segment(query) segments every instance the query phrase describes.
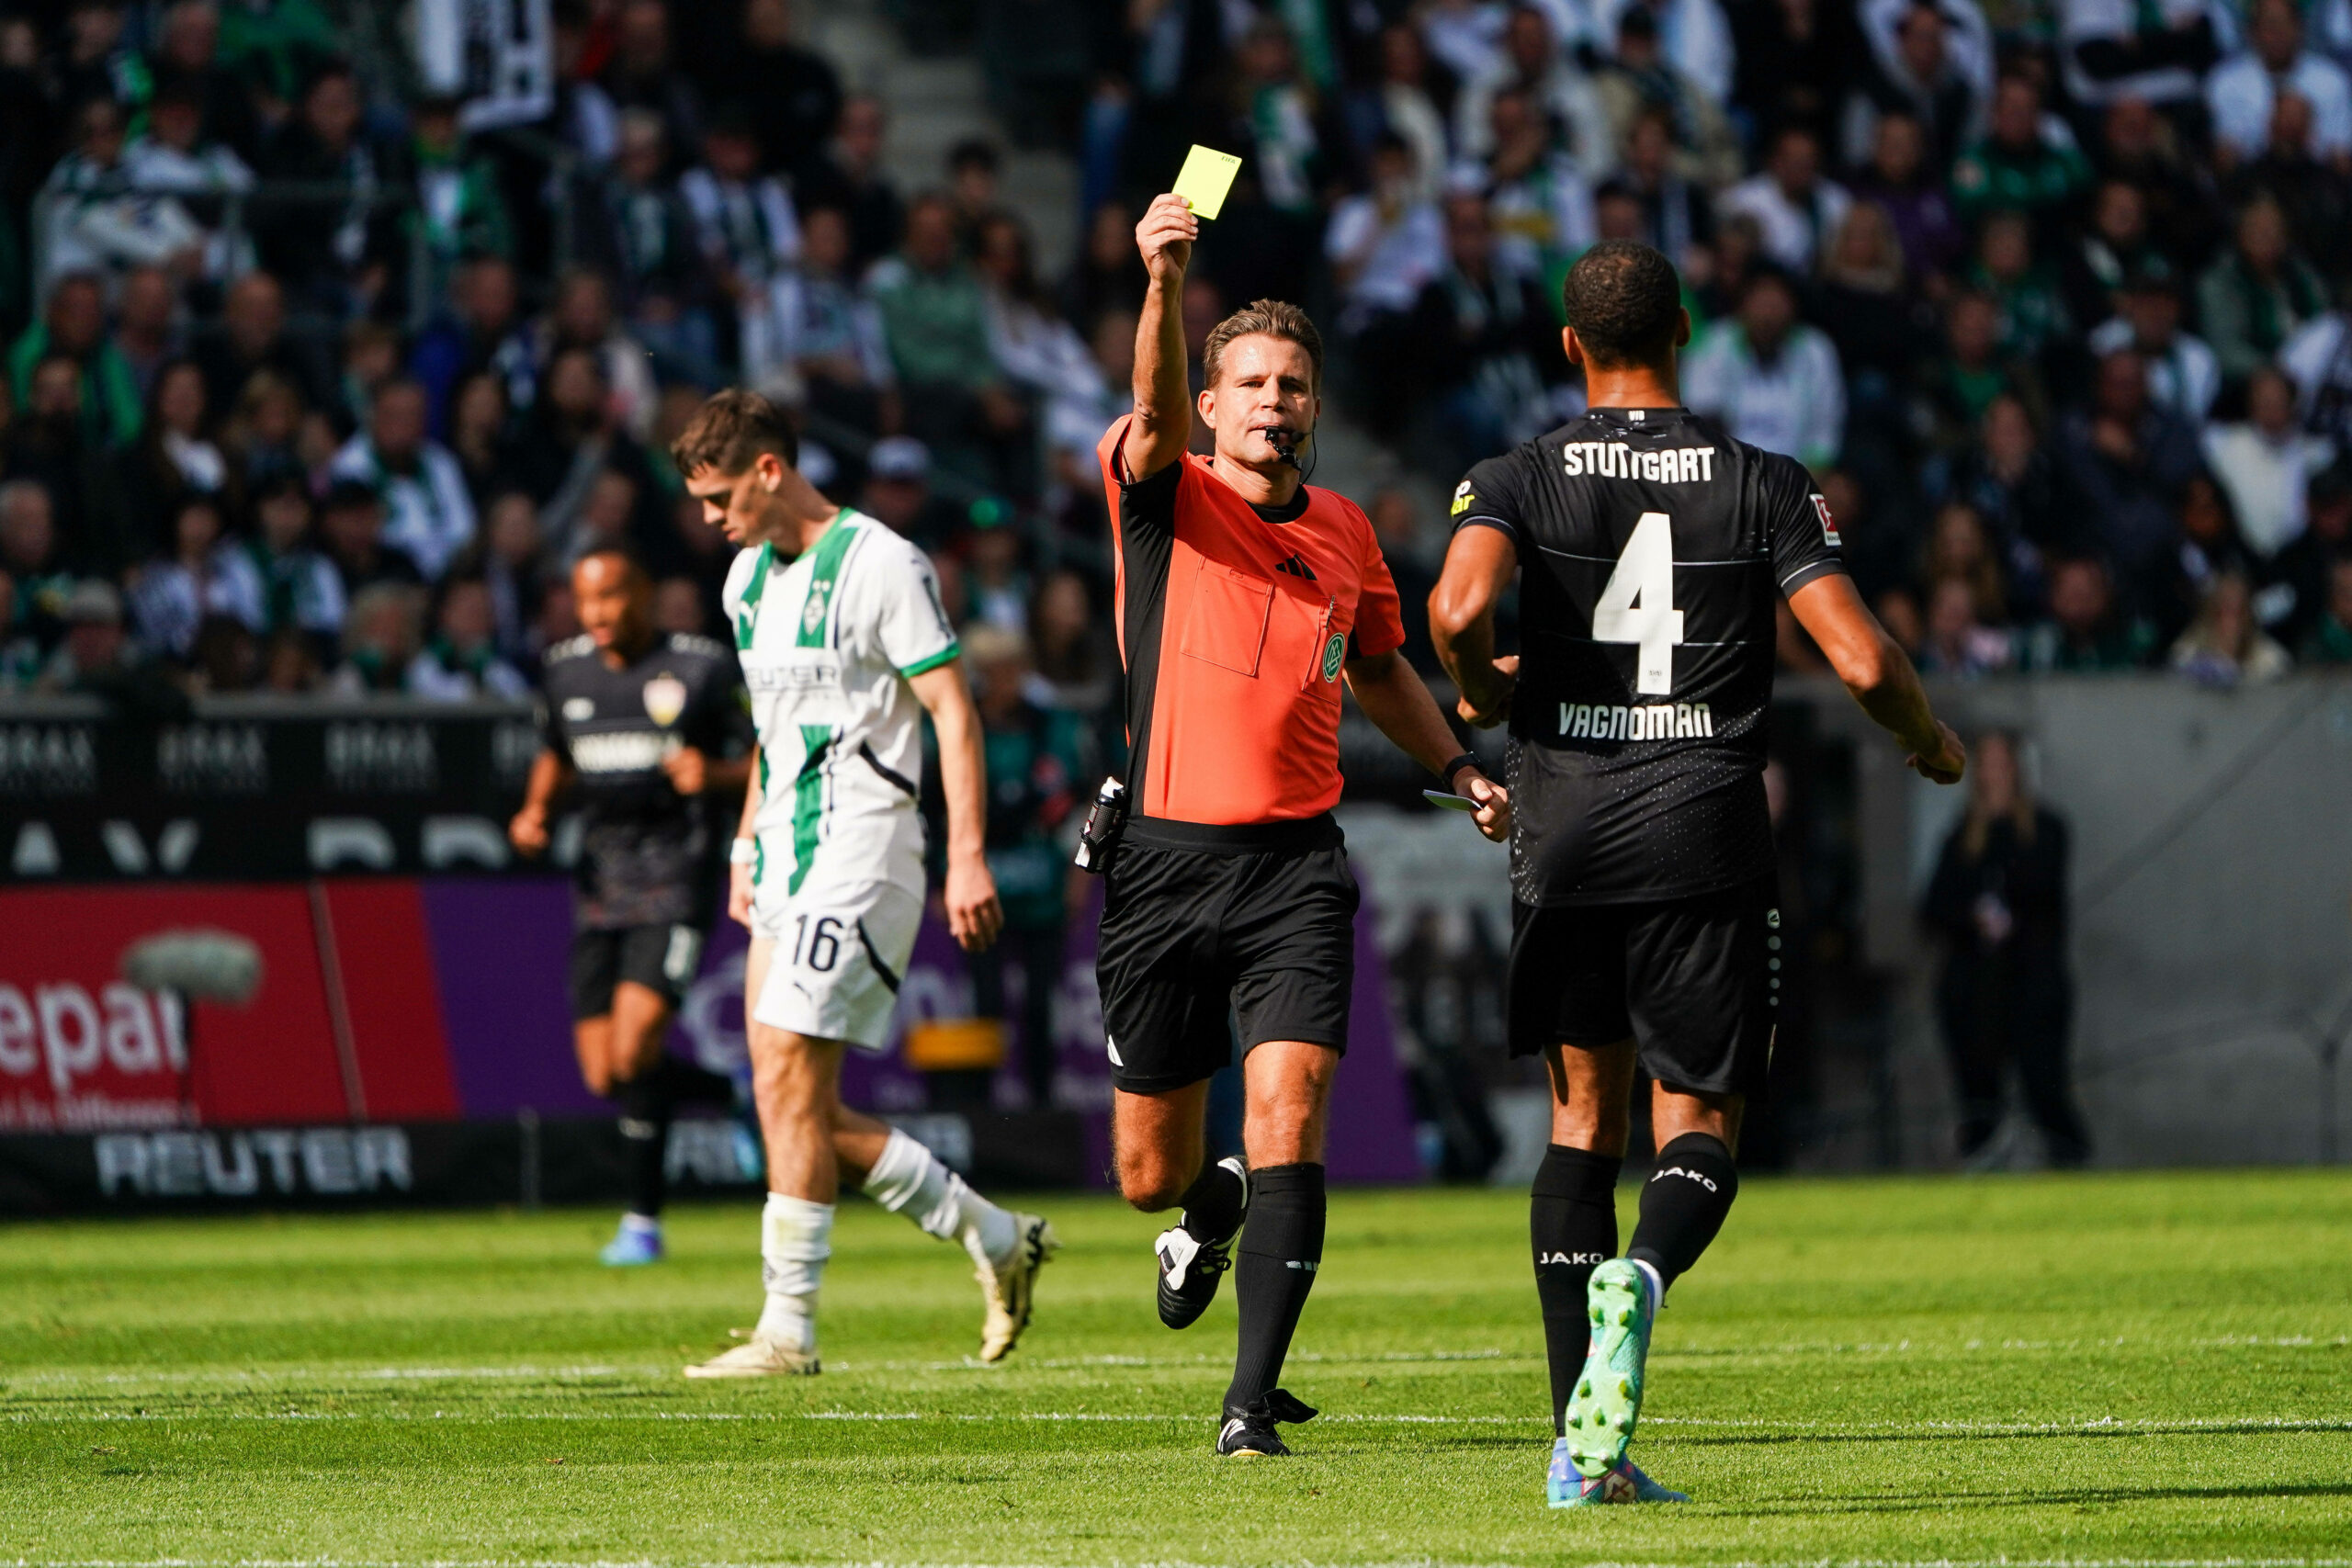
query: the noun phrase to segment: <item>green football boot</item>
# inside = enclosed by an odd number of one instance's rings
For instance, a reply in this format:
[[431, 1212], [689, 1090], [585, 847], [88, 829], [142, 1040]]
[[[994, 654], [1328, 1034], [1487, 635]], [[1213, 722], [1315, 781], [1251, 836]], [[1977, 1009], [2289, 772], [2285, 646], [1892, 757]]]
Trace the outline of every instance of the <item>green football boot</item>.
[[1627, 1258], [1602, 1263], [1592, 1274], [1587, 1292], [1591, 1337], [1588, 1356], [1565, 1415], [1565, 1438], [1571, 1461], [1583, 1477], [1597, 1480], [1621, 1465], [1636, 1427], [1643, 1393], [1645, 1361], [1657, 1304], [1657, 1289], [1651, 1272]]

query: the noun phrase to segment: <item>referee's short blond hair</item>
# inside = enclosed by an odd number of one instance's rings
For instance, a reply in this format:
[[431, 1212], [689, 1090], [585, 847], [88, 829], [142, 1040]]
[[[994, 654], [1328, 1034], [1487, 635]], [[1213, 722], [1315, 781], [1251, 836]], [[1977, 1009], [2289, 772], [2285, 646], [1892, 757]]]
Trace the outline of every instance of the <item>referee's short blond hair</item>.
[[1212, 329], [1205, 341], [1203, 353], [1204, 384], [1213, 388], [1220, 381], [1224, 352], [1234, 340], [1250, 335], [1267, 335], [1293, 343], [1305, 349], [1310, 359], [1317, 389], [1324, 363], [1324, 347], [1319, 333], [1303, 308], [1285, 301], [1261, 299], [1226, 317]]

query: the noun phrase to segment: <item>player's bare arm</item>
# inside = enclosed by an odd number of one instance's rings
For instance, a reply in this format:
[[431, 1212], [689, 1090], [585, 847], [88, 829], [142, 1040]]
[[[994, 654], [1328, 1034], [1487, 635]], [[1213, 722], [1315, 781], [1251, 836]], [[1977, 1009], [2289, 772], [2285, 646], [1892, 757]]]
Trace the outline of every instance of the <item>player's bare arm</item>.
[[965, 951], [977, 952], [991, 945], [1002, 926], [1003, 912], [985, 856], [986, 788], [980, 724], [958, 659], [910, 678], [910, 687], [931, 715], [940, 748], [941, 778], [947, 808], [948, 834], [944, 901], [951, 933]]
[[[1448, 763], [1460, 754], [1460, 745], [1421, 678], [1401, 655], [1393, 651], [1350, 660], [1344, 669], [1349, 689], [1363, 711], [1389, 739], [1431, 772], [1442, 775]], [[1507, 840], [1510, 823], [1509, 793], [1474, 764], [1460, 769], [1452, 784], [1455, 792], [1479, 804], [1473, 817], [1481, 833], [1494, 842]]]
[[1165, 193], [1155, 199], [1137, 225], [1136, 241], [1150, 277], [1138, 324], [1133, 378], [1135, 414], [1125, 436], [1122, 457], [1129, 479], [1143, 479], [1182, 457], [1189, 439], [1192, 411], [1182, 311], [1184, 276], [1200, 222], [1180, 197]]
[[744, 787], [754, 771], [751, 753], [736, 759], [715, 758], [696, 748], [684, 747], [665, 756], [661, 765], [673, 788], [681, 795], [689, 796], [710, 793], [730, 793]]
[[1439, 582], [1430, 594], [1429, 612], [1432, 641], [1441, 662], [1458, 688], [1457, 712], [1464, 721], [1482, 728], [1494, 727], [1508, 718], [1519, 665], [1518, 656], [1494, 654], [1494, 616], [1498, 604], [1510, 584], [1518, 565], [1515, 541], [1498, 528], [1475, 526], [1460, 529], [1450, 542]]
[[525, 802], [509, 823], [509, 839], [519, 853], [533, 858], [546, 852], [549, 840], [548, 818], [554, 800], [571, 785], [573, 772], [553, 750], [542, 749], [535, 757], [527, 782]]
[[1789, 605], [1859, 705], [1907, 750], [1906, 764], [1932, 782], [1945, 785], [1958, 782], [1965, 771], [1965, 750], [1954, 731], [1934, 716], [1925, 690], [1911, 661], [1863, 604], [1850, 579], [1841, 573], [1816, 579], [1790, 595]]

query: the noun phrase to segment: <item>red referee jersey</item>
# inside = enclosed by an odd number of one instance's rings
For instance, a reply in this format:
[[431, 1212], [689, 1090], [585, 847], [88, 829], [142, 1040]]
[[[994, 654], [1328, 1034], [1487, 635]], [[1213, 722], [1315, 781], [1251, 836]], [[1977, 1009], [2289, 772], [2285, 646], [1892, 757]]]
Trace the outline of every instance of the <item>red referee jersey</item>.
[[1253, 824], [1313, 817], [1335, 806], [1341, 791], [1338, 736], [1344, 661], [1394, 651], [1405, 641], [1397, 595], [1373, 529], [1360, 508], [1332, 491], [1303, 485], [1286, 508], [1257, 508], [1217, 477], [1211, 459], [1190, 454], [1138, 483], [1124, 477], [1125, 418], [1106, 432], [1098, 448], [1115, 529], [1117, 625], [1125, 667], [1131, 757], [1126, 781], [1140, 816], [1205, 824]]

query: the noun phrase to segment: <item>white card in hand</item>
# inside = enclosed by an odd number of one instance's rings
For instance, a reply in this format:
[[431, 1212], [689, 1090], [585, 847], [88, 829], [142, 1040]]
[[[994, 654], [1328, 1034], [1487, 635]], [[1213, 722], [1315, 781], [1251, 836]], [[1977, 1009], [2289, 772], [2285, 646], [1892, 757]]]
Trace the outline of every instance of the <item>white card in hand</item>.
[[1478, 803], [1469, 798], [1447, 791], [1432, 789], [1423, 789], [1423, 795], [1430, 804], [1447, 809], [1473, 814], [1480, 808]]

